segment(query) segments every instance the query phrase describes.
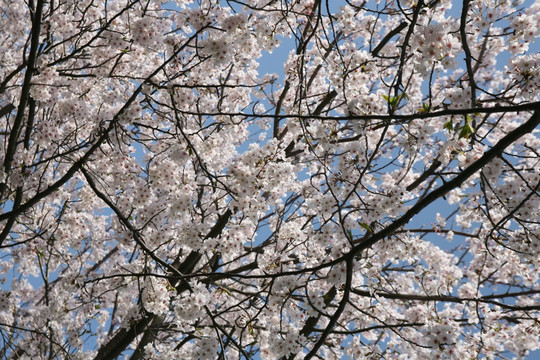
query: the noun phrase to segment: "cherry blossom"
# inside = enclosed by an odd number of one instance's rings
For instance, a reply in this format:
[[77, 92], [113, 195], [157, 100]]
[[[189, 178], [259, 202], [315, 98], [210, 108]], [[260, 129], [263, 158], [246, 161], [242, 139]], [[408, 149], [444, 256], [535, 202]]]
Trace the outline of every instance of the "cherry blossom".
[[325, 2], [318, 0], [278, 1], [46, 1], [0, 1], [0, 145], [0, 349], [5, 359], [362, 359], [366, 358], [411, 359], [528, 358], [539, 348], [540, 176], [538, 1], [351, 1]]

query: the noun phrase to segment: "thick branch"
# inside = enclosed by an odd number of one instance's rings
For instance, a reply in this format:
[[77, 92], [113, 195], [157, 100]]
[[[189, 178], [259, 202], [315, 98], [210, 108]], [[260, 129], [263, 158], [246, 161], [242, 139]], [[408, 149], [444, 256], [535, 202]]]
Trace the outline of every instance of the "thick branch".
[[1, 108], [0, 109], [0, 117], [2, 117], [10, 113], [15, 107], [13, 104], [9, 103], [7, 105]]
[[523, 136], [533, 131], [540, 122], [540, 111], [535, 111], [531, 118], [522, 125], [512, 131], [503, 138], [479, 159], [454, 178], [430, 193], [418, 202], [402, 216], [385, 228], [360, 244], [354, 247], [352, 251], [345, 256], [345, 258], [353, 257], [362, 251], [370, 247], [379, 241], [389, 236], [395, 231], [406, 224], [417, 214], [431, 203], [445, 195], [452, 190], [458, 187], [475, 173], [485, 166], [493, 159], [504, 151], [509, 146]]
[[[148, 325], [157, 316], [153, 314], [148, 314], [140, 320], [136, 322], [127, 329], [123, 328], [107, 343], [100, 348], [94, 360], [107, 360], [114, 359], [120, 355], [135, 338], [146, 330]], [[177, 271], [183, 274], [190, 274], [194, 269], [197, 263], [200, 259], [202, 255], [196, 251], [192, 251], [182, 263], [178, 267]], [[205, 239], [211, 238], [219, 236], [225, 227], [232, 213], [231, 209], [227, 209], [218, 219], [213, 227], [205, 237]], [[178, 294], [189, 289], [188, 284], [180, 278], [175, 286]]]
[[331, 261], [309, 268], [291, 271], [285, 271], [279, 274], [268, 274], [244, 276], [244, 278], [273, 278], [282, 276], [295, 275], [316, 271], [335, 265], [354, 257], [364, 250], [369, 248], [379, 241], [390, 236], [401, 227], [405, 225], [417, 214], [433, 202], [459, 186], [487, 164], [493, 159], [498, 156], [509, 146], [526, 134], [531, 133], [540, 122], [540, 111], [536, 111], [529, 120], [509, 133], [504, 137], [488, 151], [478, 160], [465, 169], [458, 175], [430, 193], [420, 200], [403, 215], [385, 228], [371, 236], [360, 244], [354, 247], [351, 251], [344, 255]]
[[402, 22], [395, 28], [388, 33], [381, 41], [372, 51], [372, 57], [376, 57], [378, 54], [384, 47], [392, 38], [393, 37], [402, 31], [409, 24], [406, 22]]
[[[531, 295], [540, 293], [540, 290], [496, 295], [485, 296], [477, 298], [462, 298], [454, 296], [434, 295], [406, 294], [380, 292], [375, 292], [376, 295], [382, 298], [407, 301], [438, 302], [454, 302], [458, 303], [471, 302], [478, 302], [492, 304], [507, 309], [515, 311], [521, 311], [540, 310], [540, 305], [521, 306], [515, 305], [510, 305], [492, 300], [495, 298], [513, 297]], [[351, 292], [357, 295], [369, 297], [373, 297], [373, 293], [368, 291], [356, 289], [352, 289]]]
[[424, 112], [412, 114], [381, 114], [359, 115], [338, 116], [320, 115], [311, 114], [309, 115], [291, 113], [282, 115], [276, 114], [263, 114], [236, 112], [205, 112], [179, 111], [180, 113], [188, 115], [205, 116], [225, 116], [255, 118], [275, 118], [284, 119], [288, 118], [307, 119], [313, 119], [330, 121], [353, 120], [358, 120], [362, 121], [369, 120], [383, 120], [394, 121], [391, 125], [405, 123], [413, 120], [420, 119], [436, 118], [455, 115], [488, 114], [497, 114], [513, 112], [530, 111], [534, 111], [540, 107], [540, 102], [532, 102], [516, 105], [488, 107], [483, 107], [460, 109], [448, 109], [432, 112]]
[[470, 0], [463, 0], [463, 6], [461, 15], [460, 32], [461, 40], [465, 54], [465, 60], [470, 87], [471, 95], [471, 106], [474, 107], [476, 106], [476, 83], [474, 79], [474, 71], [472, 65], [472, 55], [470, 49], [468, 45], [466, 29], [467, 15], [469, 7]]
[[279, 116], [281, 111], [282, 105], [286, 95], [290, 87], [290, 85], [289, 81], [286, 81], [279, 98], [276, 107], [275, 114], [274, 118], [275, 117], [273, 129], [273, 137], [275, 138], [279, 138], [279, 124], [281, 117]]
[[[42, 11], [44, 3], [43, 0], [38, 0], [34, 13], [32, 24], [30, 50], [28, 57], [23, 86], [21, 92], [19, 103], [17, 107], [17, 114], [10, 132], [8, 144], [4, 160], [4, 171], [7, 176], [9, 174], [16, 150], [19, 136], [23, 124], [24, 114], [28, 101], [30, 92], [32, 76], [33, 76], [39, 42], [40, 31], [41, 25]], [[0, 186], [0, 197], [1, 199], [7, 187], [7, 183], [2, 183]], [[11, 111], [8, 104], [2, 111], [6, 110]]]
[[412, 183], [406, 187], [406, 191], [410, 191], [414, 189], [418, 186], [430, 176], [434, 173], [441, 164], [441, 163], [437, 158], [428, 169], [418, 178]]
[[400, 56], [399, 67], [397, 71], [397, 74], [394, 85], [394, 96], [398, 97], [402, 81], [403, 72], [403, 68], [405, 65], [406, 57], [408, 53], [409, 40], [413, 33], [421, 10], [424, 5], [423, 0], [419, 0], [416, 6], [413, 13], [413, 17], [410, 24], [409, 23], [409, 28], [406, 34], [403, 42], [401, 46], [401, 52]]
[[317, 353], [320, 348], [324, 343], [326, 339], [330, 334], [337, 323], [341, 315], [345, 309], [347, 303], [348, 303], [352, 285], [353, 267], [353, 258], [348, 258], [346, 264], [346, 278], [342, 298], [335, 312], [331, 317], [328, 324], [325, 329], [322, 333], [319, 339], [311, 350], [304, 359], [310, 359], [314, 357]]

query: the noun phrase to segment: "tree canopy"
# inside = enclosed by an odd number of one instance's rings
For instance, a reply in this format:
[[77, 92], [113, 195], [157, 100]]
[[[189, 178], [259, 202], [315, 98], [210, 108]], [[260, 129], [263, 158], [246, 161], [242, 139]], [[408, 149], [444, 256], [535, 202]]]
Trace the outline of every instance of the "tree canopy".
[[[538, 48], [540, 1], [474, 0], [453, 1], [189, 0], [0, 0], [0, 355], [2, 359], [395, 359], [462, 359], [523, 357], [540, 346], [540, 130], [540, 56]], [[269, 62], [282, 69], [282, 75], [268, 73]]]

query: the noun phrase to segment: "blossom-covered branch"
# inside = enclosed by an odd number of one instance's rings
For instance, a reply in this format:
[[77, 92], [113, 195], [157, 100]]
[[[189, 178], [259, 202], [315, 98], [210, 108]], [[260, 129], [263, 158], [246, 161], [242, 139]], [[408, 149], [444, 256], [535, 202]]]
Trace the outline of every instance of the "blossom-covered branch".
[[69, 1], [0, 1], [0, 235], [0, 357], [7, 359], [343, 359], [524, 358], [539, 348], [540, 158], [539, 114], [540, 56], [534, 51], [539, 34], [539, 1], [359, 1], [281, 0]]

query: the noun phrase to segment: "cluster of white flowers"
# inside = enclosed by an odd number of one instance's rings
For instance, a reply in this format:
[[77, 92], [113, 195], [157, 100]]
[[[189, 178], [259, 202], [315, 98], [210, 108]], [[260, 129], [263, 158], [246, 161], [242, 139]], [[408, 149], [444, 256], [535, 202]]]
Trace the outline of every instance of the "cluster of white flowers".
[[538, 35], [540, 30], [540, 21], [537, 15], [540, 10], [540, 5], [538, 2], [534, 2], [526, 11], [525, 13], [520, 13], [513, 17], [511, 21], [511, 25], [514, 31], [511, 37], [510, 36], [508, 49], [513, 55], [525, 52], [529, 49], [529, 44], [533, 42]]
[[9, 291], [0, 290], [0, 313], [1, 313], [7, 310], [10, 310], [11, 305], [11, 301], [10, 296], [11, 298], [11, 292]]
[[431, 347], [436, 349], [442, 346], [447, 345], [454, 345], [459, 334], [459, 323], [450, 319], [443, 319], [436, 321], [431, 321], [426, 331], [426, 335], [428, 339], [427, 345]]
[[154, 17], [147, 16], [135, 21], [132, 25], [132, 31], [133, 41], [138, 44], [144, 47], [151, 46], [157, 43], [162, 41], [164, 32], [166, 28], [167, 23], [162, 20], [158, 21]]
[[[540, 86], [540, 56], [530, 50], [538, 32], [540, 2], [520, 10], [518, 1], [487, 0], [470, 2], [465, 22], [449, 10], [453, 1], [349, 1], [338, 10], [319, 1], [193, 1], [101, 2], [0, 0], [0, 214], [0, 352], [7, 358], [111, 358], [142, 351], [147, 359], [285, 358], [305, 355], [320, 344], [316, 357], [332, 359], [350, 358], [445, 359], [492, 358], [511, 352], [519, 358], [540, 347], [537, 313], [540, 251], [539, 138], [535, 116]], [[267, 74], [262, 56], [277, 48], [287, 57], [277, 74]], [[463, 170], [484, 158], [486, 165], [472, 175]], [[503, 53], [512, 54], [506, 68], [499, 62]], [[470, 55], [465, 53], [461, 30], [465, 30]], [[501, 149], [503, 137], [513, 143]]]
[[168, 288], [167, 280], [152, 278], [148, 278], [143, 288], [142, 301], [143, 305], [147, 311], [159, 315], [163, 315], [168, 312], [170, 303], [170, 292]]
[[214, 336], [210, 335], [211, 336], [204, 337], [198, 340], [197, 343], [198, 346], [196, 352], [197, 350], [198, 359], [206, 360], [215, 359], [217, 354], [220, 347], [219, 341]]
[[271, 346], [273, 350], [273, 355], [277, 358], [287, 357], [292, 354], [297, 354], [301, 351], [303, 346], [306, 342], [305, 336], [297, 334], [291, 331], [285, 339], [278, 335], [274, 338], [272, 342]]
[[515, 57], [511, 59], [510, 68], [506, 67], [507, 72], [517, 83], [519, 87], [521, 96], [530, 101], [538, 101], [540, 97], [538, 90], [540, 87], [540, 54], [534, 54], [530, 55], [524, 55]]
[[190, 293], [181, 295], [174, 300], [174, 312], [179, 317], [178, 321], [178, 325], [184, 328], [189, 328], [193, 321], [204, 315], [200, 314], [202, 309], [209, 304], [210, 293], [202, 283], [193, 283], [191, 287]]
[[458, 39], [450, 29], [455, 28], [454, 24], [450, 19], [444, 23], [429, 24], [431, 25], [421, 27], [419, 31], [415, 31], [414, 35], [411, 42], [411, 46], [417, 47], [422, 55], [421, 60], [414, 69], [425, 77], [432, 68], [431, 63], [437, 63], [441, 64], [443, 68], [453, 68], [456, 64], [456, 55], [461, 49], [461, 45]]
[[126, 47], [127, 43], [125, 40], [124, 35], [118, 32], [112, 31], [105, 33], [104, 40], [105, 38], [105, 43], [109, 46], [115, 49], [123, 49]]
[[201, 42], [202, 54], [204, 56], [209, 56], [218, 64], [222, 65], [231, 62], [233, 54], [231, 46], [228, 36], [222, 36], [220, 37], [213, 37]]
[[234, 32], [238, 30], [242, 31], [243, 29], [244, 31], [247, 23], [247, 15], [244, 13], [239, 13], [241, 14], [237, 14], [229, 16], [222, 20], [220, 24], [222, 28], [228, 31], [229, 32]]

